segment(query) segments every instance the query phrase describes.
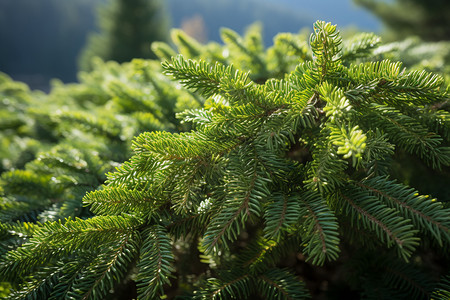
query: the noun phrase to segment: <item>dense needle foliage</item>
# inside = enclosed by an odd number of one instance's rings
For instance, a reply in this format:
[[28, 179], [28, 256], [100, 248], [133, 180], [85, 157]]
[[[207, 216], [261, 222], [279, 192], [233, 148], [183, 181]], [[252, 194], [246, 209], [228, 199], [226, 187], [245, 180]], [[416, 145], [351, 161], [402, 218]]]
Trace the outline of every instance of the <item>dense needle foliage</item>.
[[[205, 299], [306, 299], [327, 293], [328, 298], [359, 297], [365, 299], [439, 299], [449, 293], [450, 210], [446, 200], [423, 194], [408, 183], [412, 179], [401, 172], [405, 161], [414, 161], [429, 174], [437, 174], [447, 180], [450, 161], [450, 114], [445, 109], [448, 99], [443, 77], [427, 71], [407, 69], [401, 63], [386, 58], [397, 50], [386, 51], [377, 36], [365, 33], [344, 43], [336, 26], [318, 20], [309, 39], [305, 35], [279, 34], [270, 49], [264, 49], [258, 26], [253, 26], [243, 37], [228, 29], [221, 31], [225, 46], [214, 43], [200, 45], [177, 29], [171, 33], [179, 54], [165, 43], [153, 43], [153, 50], [163, 61], [161, 66], [154, 61], [137, 60], [123, 65], [100, 63], [93, 73], [85, 73], [81, 85], [56, 86], [48, 98], [69, 101], [60, 108], [39, 107], [33, 100], [37, 97], [19, 85], [13, 104], [2, 103], [14, 116], [2, 132], [2, 139], [18, 151], [3, 161], [1, 214], [0, 278], [13, 286], [12, 299], [124, 299], [123, 292], [130, 298], [155, 299], [163, 296]], [[434, 186], [438, 194], [446, 194], [438, 180]], [[46, 143], [39, 144], [41, 130], [45, 130]]]

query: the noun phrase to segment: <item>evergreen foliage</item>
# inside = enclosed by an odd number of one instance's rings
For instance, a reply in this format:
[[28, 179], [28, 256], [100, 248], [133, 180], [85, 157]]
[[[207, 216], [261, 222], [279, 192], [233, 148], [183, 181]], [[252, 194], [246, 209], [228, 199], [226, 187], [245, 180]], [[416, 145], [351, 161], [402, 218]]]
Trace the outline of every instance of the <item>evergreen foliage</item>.
[[[229, 29], [222, 30], [224, 45], [213, 43], [200, 45], [178, 30], [171, 32], [177, 51], [162, 43], [153, 43], [153, 51], [163, 59], [162, 67], [155, 61], [136, 60], [122, 65], [98, 62], [94, 72], [82, 74], [80, 85], [56, 85], [42, 106], [37, 105], [27, 91], [19, 88], [17, 103], [26, 102], [24, 107], [12, 106], [15, 118], [13, 129], [39, 124], [51, 138], [23, 165], [5, 165], [1, 180], [0, 277], [14, 286], [10, 299], [100, 299], [118, 297], [125, 290], [128, 298], [151, 299], [176, 296], [199, 299], [308, 299], [319, 294], [315, 281], [329, 282], [329, 298], [343, 298], [352, 293], [367, 299], [419, 299], [439, 297], [448, 293], [450, 211], [447, 200], [422, 194], [407, 183], [408, 177], [398, 176], [404, 157], [421, 161], [423, 167], [448, 179], [450, 161], [449, 112], [442, 108], [449, 102], [443, 77], [430, 72], [408, 69], [386, 57], [393, 53], [380, 51], [380, 39], [373, 34], [362, 34], [344, 42], [336, 26], [318, 20], [308, 41], [305, 35], [279, 34], [269, 49], [264, 49], [259, 26], [252, 26], [243, 37]], [[427, 261], [439, 260], [439, 265], [427, 269]], [[65, 99], [62, 108], [56, 109], [57, 99]], [[328, 273], [321, 281], [318, 274]]]
[[198, 107], [198, 101], [188, 92], [175, 89], [174, 84], [164, 77], [158, 74], [159, 64], [151, 61], [135, 60], [133, 62], [120, 65], [114, 62], [104, 63], [96, 60], [96, 68], [93, 72], [80, 74], [80, 84], [63, 85], [55, 81], [51, 94], [47, 95], [28, 91], [25, 86], [10, 80], [7, 76], [3, 75], [2, 92], [3, 106], [1, 112], [10, 117], [4, 120], [1, 134], [2, 148], [2, 173], [1, 177], [4, 195], [0, 217], [2, 221], [37, 221], [56, 220], [71, 216], [89, 217], [93, 215], [82, 206], [81, 200], [87, 191], [93, 191], [105, 182], [105, 173], [112, 170], [130, 156], [129, 148], [132, 137], [146, 131], [162, 130], [171, 131], [179, 131], [184, 127], [175, 118], [175, 113], [186, 108]]

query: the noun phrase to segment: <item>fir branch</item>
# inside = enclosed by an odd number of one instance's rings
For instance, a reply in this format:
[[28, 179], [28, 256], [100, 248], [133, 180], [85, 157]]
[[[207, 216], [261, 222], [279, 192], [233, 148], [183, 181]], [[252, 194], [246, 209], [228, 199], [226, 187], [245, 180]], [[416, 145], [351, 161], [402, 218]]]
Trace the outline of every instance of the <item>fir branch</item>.
[[106, 215], [119, 215], [125, 213], [135, 213], [145, 211], [150, 211], [157, 210], [159, 206], [163, 204], [159, 199], [155, 199], [150, 195], [143, 191], [131, 190], [121, 188], [109, 187], [103, 190], [100, 190], [89, 193], [84, 196], [83, 201], [85, 205], [89, 205], [91, 209], [95, 214]]
[[[134, 228], [138, 223], [136, 219], [131, 217], [107, 216], [95, 217], [87, 220], [75, 219], [76, 220], [69, 219], [62, 223], [61, 220], [54, 222], [47, 222], [41, 227], [27, 243], [18, 248], [7, 253], [0, 262], [0, 273], [7, 278], [20, 277], [31, 272], [39, 267], [56, 260], [79, 251], [93, 251], [101, 247], [107, 247], [119, 240], [123, 239], [127, 239], [134, 234]], [[52, 256], [48, 256], [47, 253], [52, 253]]]
[[367, 178], [374, 176], [383, 175], [387, 175], [392, 161], [392, 156], [394, 153], [395, 146], [388, 142], [387, 134], [383, 134], [379, 129], [376, 129], [375, 132], [371, 131], [367, 132], [366, 148], [363, 155], [363, 165], [366, 169], [367, 174]]
[[[220, 210], [212, 219], [204, 235], [202, 244], [208, 254], [217, 248], [219, 242], [226, 242], [226, 240], [235, 240], [239, 234], [247, 219], [253, 215], [257, 217], [261, 214], [261, 203], [270, 193], [267, 187], [267, 183], [271, 181], [259, 172], [259, 165], [257, 157], [246, 155], [245, 154], [239, 158], [230, 158], [229, 166], [227, 171], [228, 175], [224, 183], [227, 188], [227, 192], [224, 203], [221, 206]], [[243, 152], [245, 148], [239, 150]]]
[[343, 52], [342, 56], [342, 60], [348, 62], [346, 61], [351, 61], [355, 59], [360, 57], [364, 58], [371, 54], [372, 50], [378, 46], [381, 42], [381, 38], [373, 33], [361, 33], [355, 35], [350, 39], [344, 42], [342, 52]]
[[194, 299], [224, 299], [229, 298], [244, 299], [248, 299], [249, 294], [250, 296], [251, 280], [249, 274], [241, 274], [241, 272], [236, 272], [231, 271], [227, 272], [223, 272], [219, 275], [222, 275], [221, 278], [209, 278], [206, 283], [206, 284], [202, 289], [195, 292]]
[[158, 105], [154, 100], [154, 94], [157, 90], [156, 88], [153, 90], [144, 90], [139, 86], [134, 86], [130, 84], [126, 85], [123, 84], [123, 80], [124, 79], [120, 78], [109, 80], [107, 87], [109, 93], [113, 96], [112, 100], [120, 108], [121, 112], [129, 114], [130, 113], [137, 111], [149, 112], [157, 118], [162, 120], [163, 116], [161, 109]]
[[308, 177], [304, 182], [307, 187], [312, 190], [318, 190], [321, 192], [329, 192], [339, 187], [343, 186], [346, 176], [343, 172], [347, 167], [347, 162], [339, 158], [334, 148], [333, 147], [327, 148], [320, 145], [316, 145], [317, 149], [313, 153], [312, 151], [313, 160], [308, 167]]
[[51, 267], [44, 271], [38, 272], [33, 276], [34, 278], [29, 281], [25, 283], [17, 290], [8, 295], [8, 299], [12, 300], [29, 299], [48, 299], [52, 291], [53, 286], [57, 284], [60, 274], [58, 267]]
[[295, 114], [287, 110], [279, 110], [270, 115], [260, 128], [255, 142], [260, 145], [265, 145], [264, 149], [274, 153], [280, 153], [286, 151], [291, 145], [295, 143], [295, 135], [302, 126], [303, 126], [302, 121], [309, 121], [308, 116], [304, 119], [302, 115]]
[[[175, 28], [171, 30], [170, 34], [173, 41], [179, 50], [180, 54], [184, 55], [189, 58], [195, 58], [200, 56], [202, 52], [202, 45], [193, 38], [181, 30]], [[176, 55], [171, 55], [167, 57], [169, 58]]]
[[411, 103], [422, 105], [436, 102], [442, 99], [445, 94], [441, 88], [444, 82], [444, 78], [442, 76], [421, 70], [423, 71], [412, 71], [400, 77], [395, 87], [392, 87], [392, 93], [395, 93]]
[[346, 191], [342, 191], [336, 194], [337, 200], [339, 202], [338, 207], [342, 207], [342, 213], [351, 219], [352, 225], [359, 228], [361, 227], [375, 232], [380, 240], [388, 247], [395, 246], [398, 255], [407, 261], [419, 243], [419, 239], [415, 236], [417, 232], [413, 227], [410, 220], [399, 216], [395, 210], [381, 203], [377, 198], [358, 188], [350, 188]]
[[349, 101], [346, 97], [343, 90], [327, 82], [323, 82], [317, 89], [317, 91], [320, 95], [322, 100], [326, 101], [326, 105], [323, 110], [330, 121], [336, 124], [345, 120], [350, 120], [354, 118], [354, 111]]
[[[167, 59], [160, 68], [159, 62], [141, 59], [122, 64], [96, 62], [95, 72], [80, 74], [82, 83], [68, 86], [59, 83], [49, 95], [35, 95], [0, 74], [0, 138], [1, 151], [0, 210], [0, 228], [0, 276], [14, 285], [13, 297], [103, 299], [126, 278], [137, 281], [139, 298], [176, 297], [185, 292], [199, 298], [236, 298], [299, 299], [309, 297], [299, 277], [312, 278], [299, 261], [303, 255], [316, 266], [338, 259], [340, 239], [351, 242], [340, 260], [333, 262], [330, 271], [341, 274], [343, 264], [354, 258], [357, 272], [342, 272], [356, 275], [356, 284], [350, 287], [352, 292], [363, 298], [427, 298], [432, 289], [430, 278], [440, 271], [433, 268], [430, 276], [407, 261], [424, 235], [437, 242], [425, 246], [436, 247], [426, 253], [427, 259], [446, 249], [450, 240], [449, 210], [436, 200], [417, 194], [415, 189], [388, 179], [385, 174], [398, 171], [399, 166], [388, 164], [395, 159], [394, 148], [414, 154], [435, 169], [450, 165], [449, 125], [442, 77], [423, 71], [408, 71], [400, 62], [371, 60], [400, 54], [378, 47], [379, 38], [372, 34], [361, 34], [344, 45], [336, 26], [318, 20], [309, 39], [311, 52], [302, 35], [280, 34], [272, 48], [265, 50], [259, 26], [254, 26], [242, 37], [229, 29], [222, 32], [225, 46], [214, 43], [202, 46], [177, 29], [171, 33], [180, 56], [166, 44], [154, 44], [154, 49]], [[297, 258], [292, 272], [275, 267], [286, 264], [286, 257]], [[199, 269], [185, 268], [194, 255], [196, 261], [205, 264]], [[132, 141], [133, 156], [119, 166], [130, 154], [126, 147], [133, 135], [140, 135]], [[105, 181], [103, 173], [118, 165], [116, 172], [109, 173], [106, 187], [97, 187]], [[161, 70], [192, 91], [184, 90], [162, 74]], [[98, 216], [81, 207], [81, 198], [88, 191], [83, 200]], [[83, 219], [63, 219], [68, 215], [80, 215]], [[437, 294], [446, 291], [447, 277]], [[322, 297], [322, 290], [313, 290], [313, 296]], [[324, 283], [331, 275], [315, 277]], [[390, 257], [395, 253], [405, 261]], [[20, 223], [38, 220], [45, 223]]]
[[212, 108], [207, 109], [201, 108], [199, 109], [194, 109], [186, 110], [177, 114], [177, 118], [182, 120], [182, 123], [192, 123], [194, 128], [199, 129], [203, 128], [203, 127], [208, 125], [212, 121], [214, 114], [212, 114]]
[[[31, 198], [44, 198], [39, 200], [43, 201], [46, 198], [49, 199], [53, 198], [58, 193], [57, 188], [53, 185], [51, 180], [51, 176], [39, 175], [33, 172], [26, 170], [14, 170], [12, 171], [6, 172], [1, 175], [1, 179], [4, 187], [4, 192], [13, 195], [21, 195], [28, 196]], [[48, 200], [46, 201], [48, 204]]]
[[409, 153], [417, 155], [434, 168], [439, 169], [443, 166], [450, 165], [450, 147], [441, 146], [442, 142], [442, 138], [438, 135], [427, 130], [426, 128], [413, 118], [400, 113], [397, 109], [383, 105], [371, 104], [371, 113], [367, 115], [365, 123], [374, 130], [378, 128], [384, 131], [392, 142], [408, 151]]
[[351, 125], [342, 125], [338, 123], [336, 124], [329, 124], [329, 128], [331, 131], [329, 138], [330, 142], [335, 146], [337, 146], [337, 154], [343, 155], [343, 159], [352, 158], [352, 165], [355, 167], [361, 162], [363, 154], [365, 150], [367, 137], [359, 127], [357, 126], [350, 128]]
[[262, 274], [270, 268], [275, 266], [291, 253], [300, 251], [301, 239], [297, 230], [283, 235], [278, 242], [266, 239], [260, 236], [250, 242], [244, 250], [240, 252], [236, 262], [236, 265], [241, 268], [248, 269], [248, 272], [255, 275]]
[[359, 93], [365, 95], [361, 100], [369, 98], [377, 103], [398, 107], [411, 103], [417, 105], [432, 104], [442, 100], [445, 95], [441, 88], [444, 80], [441, 76], [429, 72], [421, 71], [415, 71], [407, 72], [402, 66], [402, 62], [392, 62], [387, 60], [376, 62], [371, 62], [364, 64], [353, 65], [349, 68], [347, 73], [349, 78], [354, 82], [355, 89], [348, 94], [354, 94], [353, 99], [358, 99], [355, 95]]
[[[119, 141], [123, 140], [121, 134], [121, 128], [119, 127], [119, 123], [114, 120], [107, 118], [100, 118], [90, 113], [87, 113], [83, 111], [58, 111], [53, 117], [56, 122], [63, 124], [72, 126], [79, 127], [88, 132], [93, 132], [99, 135], [104, 136], [113, 141], [117, 140]], [[69, 128], [65, 130], [72, 130], [73, 127]]]
[[311, 297], [306, 289], [305, 284], [288, 271], [284, 269], [276, 269], [274, 268], [258, 276], [258, 282], [257, 280], [258, 290], [259, 294], [266, 299], [284, 299], [288, 300], [301, 299], [310, 299]]
[[300, 207], [298, 201], [298, 195], [295, 194], [291, 195], [287, 195], [283, 193], [276, 193], [272, 195], [271, 200], [265, 210], [264, 217], [265, 220], [264, 235], [267, 239], [273, 239], [277, 241], [281, 238], [282, 233], [289, 230], [294, 224], [298, 222], [300, 211]]
[[[420, 113], [419, 115], [420, 121], [432, 131], [437, 133], [442, 136], [445, 140], [450, 141], [450, 112], [443, 110], [435, 110], [432, 108], [425, 107], [423, 108], [419, 108]], [[413, 114], [417, 114], [417, 110], [414, 110]]]
[[379, 299], [384, 297], [388, 297], [394, 299], [404, 299], [407, 297], [414, 299], [428, 299], [433, 285], [432, 278], [420, 266], [413, 263], [408, 263], [391, 256], [377, 252], [357, 251], [349, 262], [350, 269], [348, 271], [351, 277], [351, 280], [358, 289], [363, 290], [362, 295], [368, 299]]
[[192, 60], [185, 60], [182, 56], [178, 56], [169, 61], [171, 62], [166, 61], [162, 63], [165, 75], [170, 75], [181, 81], [182, 84], [188, 88], [193, 88], [200, 91], [205, 97], [209, 97], [215, 94], [220, 94], [221, 91], [224, 91], [221, 85], [222, 82], [231, 82], [237, 85], [234, 90], [244, 89], [253, 84], [248, 78], [248, 74], [237, 71], [231, 66], [226, 67], [216, 62], [214, 65], [208, 63], [203, 61], [196, 62]]
[[82, 299], [82, 300], [102, 298], [113, 288], [115, 284], [122, 280], [126, 273], [128, 265], [136, 258], [140, 244], [140, 238], [135, 234], [116, 240], [116, 243], [111, 250], [103, 252], [92, 261], [88, 268], [77, 277], [72, 286], [71, 291]]
[[190, 234], [199, 235], [203, 234], [207, 227], [207, 224], [209, 224], [211, 216], [211, 212], [203, 212], [203, 211], [196, 214], [187, 215], [183, 216], [175, 216], [171, 218], [171, 223], [167, 227], [171, 236], [175, 239], [179, 239]]
[[[220, 34], [221, 32], [221, 38], [229, 48], [236, 49], [242, 55], [236, 55], [236, 57], [246, 57], [240, 59], [244, 59], [248, 60], [248, 66], [256, 71], [256, 73], [260, 73], [260, 76], [265, 73], [266, 64], [261, 56], [262, 56], [263, 44], [254, 33], [245, 37], [245, 40], [241, 37], [234, 31], [228, 28], [222, 28]], [[253, 27], [254, 30], [256, 27]]]
[[375, 177], [355, 184], [369, 191], [374, 195], [380, 198], [389, 206], [401, 211], [403, 216], [412, 220], [413, 224], [422, 231], [428, 233], [436, 239], [441, 247], [444, 243], [450, 243], [450, 209], [445, 209], [441, 203], [427, 196], [418, 195], [417, 191], [387, 178], [388, 177]]
[[450, 275], [445, 275], [447, 276], [443, 276], [437, 286], [434, 290], [431, 296], [431, 298], [432, 300], [436, 300], [450, 298]]
[[206, 97], [210, 97], [215, 95], [219, 95], [225, 98], [232, 104], [245, 105], [252, 104], [267, 112], [278, 108], [288, 102], [294, 101], [293, 99], [298, 98], [295, 91], [289, 90], [287, 82], [271, 80], [263, 86], [256, 84], [248, 78], [248, 74], [235, 69], [231, 66], [226, 67], [218, 63], [213, 65], [203, 61], [195, 62], [191, 60], [185, 60], [181, 55], [169, 61], [162, 64], [166, 74], [172, 76], [188, 88], [193, 88], [200, 91], [200, 93]]
[[48, 200], [31, 197], [18, 196], [16, 197], [1, 198], [0, 203], [0, 222], [13, 222], [17, 221], [26, 222], [34, 222], [38, 221], [39, 214], [47, 208], [50, 203]]
[[384, 279], [387, 284], [385, 284], [391, 286], [395, 289], [402, 289], [405, 296], [410, 295], [414, 298], [419, 299], [423, 297], [426, 298], [429, 294], [428, 290], [426, 289], [426, 285], [430, 283], [430, 279], [426, 277], [424, 273], [417, 270], [412, 271], [409, 267], [409, 265], [401, 264], [391, 264], [386, 266], [385, 270], [386, 270]]
[[159, 225], [154, 225], [144, 230], [143, 235], [144, 238], [143, 245], [140, 251], [140, 259], [138, 264], [139, 272], [137, 283], [138, 291], [140, 299], [153, 299], [164, 294], [163, 285], [170, 284], [171, 273], [175, 271], [173, 266], [174, 260], [172, 249], [171, 241], [167, 235], [167, 232], [165, 228]]
[[310, 43], [311, 49], [314, 55], [313, 57], [315, 66], [315, 71], [317, 74], [320, 82], [323, 82], [328, 77], [332, 76], [332, 74], [338, 70], [341, 65], [342, 47], [341, 48], [342, 39], [336, 25], [332, 25], [323, 21], [318, 21], [314, 23], [314, 31], [310, 37]]
[[335, 216], [326, 203], [318, 193], [308, 191], [299, 196], [301, 228], [301, 235], [303, 240], [304, 250], [308, 257], [307, 259], [312, 260], [312, 264], [321, 265], [327, 260], [336, 260], [340, 251], [339, 246], [340, 238], [339, 240], [338, 231], [339, 227]]
[[359, 85], [366, 85], [372, 82], [376, 82], [377, 84], [375, 88], [379, 86], [384, 87], [392, 82], [395, 82], [405, 71], [402, 67], [402, 62], [393, 62], [387, 59], [380, 61], [363, 63], [361, 64], [355, 64], [349, 67], [347, 72], [347, 76]]
[[147, 153], [157, 155], [158, 159], [175, 161], [179, 160], [200, 159], [215, 155], [224, 153], [235, 147], [237, 141], [222, 142], [217, 142], [211, 139], [207, 136], [199, 132], [173, 134], [166, 132], [145, 132], [138, 136], [133, 143], [133, 149], [137, 154]]
[[116, 172], [107, 173], [108, 180], [105, 182], [109, 185], [126, 188], [131, 190], [139, 188], [142, 188], [141, 178], [147, 178], [147, 175], [168, 164], [166, 162], [162, 162], [156, 159], [155, 157], [147, 155], [134, 155], [127, 161], [123, 163], [120, 167], [116, 168]]
[[276, 264], [277, 262], [272, 254], [275, 250], [275, 248], [279, 248], [280, 246], [286, 240], [282, 240], [279, 242], [259, 237], [256, 239], [251, 241], [244, 250], [240, 252], [239, 258], [237, 260], [237, 264], [239, 267], [248, 268], [250, 273], [259, 273]]
[[210, 136], [220, 136], [222, 141], [227, 137], [234, 139], [244, 136], [251, 136], [255, 134], [268, 116], [275, 111], [267, 111], [253, 103], [243, 104], [243, 105], [228, 107], [224, 107], [219, 111], [217, 110], [211, 118], [211, 122], [202, 126], [201, 129], [206, 134]]
[[24, 222], [22, 223], [19, 222], [15, 223], [0, 223], [0, 236], [7, 235], [11, 235], [19, 237], [24, 238], [32, 237], [35, 232], [39, 230], [42, 226], [42, 224], [38, 222], [39, 223]]
[[58, 300], [63, 298], [67, 298], [76, 296], [73, 290], [74, 285], [78, 276], [84, 272], [86, 268], [88, 268], [90, 264], [91, 256], [85, 257], [77, 257], [76, 261], [65, 262], [63, 267], [60, 270], [61, 275], [58, 279], [58, 282], [54, 286], [50, 295], [49, 300]]
[[152, 51], [161, 61], [168, 60], [172, 57], [177, 55], [177, 54], [167, 43], [156, 41], [154, 41], [151, 45], [151, 49]]
[[292, 34], [284, 33], [278, 33], [274, 38], [274, 45], [279, 47], [282, 45], [288, 48], [288, 52], [287, 54], [290, 56], [298, 56], [301, 60], [305, 60], [310, 57], [309, 48], [308, 50], [307, 44], [306, 42], [299, 39], [298, 36], [293, 36]]

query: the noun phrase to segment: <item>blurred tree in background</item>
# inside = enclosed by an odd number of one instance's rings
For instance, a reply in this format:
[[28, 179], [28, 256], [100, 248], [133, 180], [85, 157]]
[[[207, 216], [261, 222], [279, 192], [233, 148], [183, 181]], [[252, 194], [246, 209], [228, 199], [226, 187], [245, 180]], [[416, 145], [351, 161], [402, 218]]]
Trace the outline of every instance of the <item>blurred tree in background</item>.
[[80, 58], [79, 62], [81, 69], [89, 69], [92, 57], [97, 56], [105, 60], [113, 60], [119, 62], [124, 62], [129, 61], [134, 58], [154, 58], [149, 45], [154, 41], [163, 41], [167, 40], [169, 27], [169, 17], [165, 9], [163, 2], [159, 0], [114, 0], [99, 9], [99, 25], [102, 32], [92, 34], [89, 38], [88, 42]]
[[450, 2], [446, 0], [430, 0], [426, 1], [420, 0], [398, 0], [389, 2], [377, 0], [355, 0], [355, 2], [370, 10], [383, 21], [386, 26], [390, 29], [390, 33], [394, 39], [401, 39], [409, 35], [416, 35], [426, 41], [433, 41], [450, 40]]

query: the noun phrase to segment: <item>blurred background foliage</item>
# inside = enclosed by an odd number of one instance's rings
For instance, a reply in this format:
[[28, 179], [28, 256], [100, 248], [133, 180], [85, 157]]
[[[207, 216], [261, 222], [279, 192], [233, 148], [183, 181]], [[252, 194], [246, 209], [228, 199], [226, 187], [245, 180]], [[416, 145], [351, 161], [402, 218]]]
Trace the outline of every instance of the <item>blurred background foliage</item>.
[[[49, 0], [0, 0], [0, 67], [0, 71], [9, 74], [13, 79], [25, 82], [33, 89], [49, 90], [49, 81], [54, 77], [66, 82], [76, 82], [78, 79], [76, 75], [80, 65], [88, 70], [89, 57], [96, 54], [108, 59], [112, 57], [105, 47], [121, 41], [106, 40], [107, 37], [112, 38], [112, 34], [121, 34], [117, 31], [131, 14], [116, 14], [120, 6], [148, 5], [147, 16], [151, 15], [153, 10], [158, 12], [154, 20], [132, 19], [141, 25], [158, 23], [158, 27], [140, 31], [143, 35], [138, 38], [149, 37], [148, 32], [159, 32], [155, 39], [168, 40], [161, 33], [168, 34], [168, 28], [172, 27], [181, 28], [201, 42], [220, 41], [220, 27], [226, 27], [243, 34], [246, 27], [259, 20], [262, 24], [265, 46], [272, 44], [272, 38], [279, 32], [297, 32], [303, 28], [308, 28], [317, 18], [337, 23], [342, 27], [353, 25], [368, 31], [378, 31], [380, 23], [368, 13], [352, 4], [351, 0], [334, 1], [330, 0], [313, 1], [297, 0], [220, 0], [216, 1], [202, 0], [173, 0], [157, 1], [75, 0], [67, 1]], [[147, 57], [152, 54], [144, 53], [147, 49], [136, 49], [135, 57]], [[121, 48], [126, 48], [124, 43]]]
[[[57, 78], [64, 82], [78, 82], [77, 73], [80, 69], [88, 71], [91, 57], [97, 55], [107, 60], [128, 61], [130, 57], [148, 58], [153, 56], [148, 46], [152, 40], [168, 40], [168, 29], [173, 27], [182, 29], [200, 42], [215, 41], [220, 43], [220, 27], [226, 27], [242, 34], [247, 27], [257, 21], [263, 23], [263, 37], [265, 46], [271, 45], [273, 37], [280, 32], [289, 32], [296, 33], [303, 28], [307, 28], [317, 19], [330, 21], [349, 31], [366, 31], [375, 32], [383, 36], [383, 41], [402, 40], [410, 36], [415, 36], [424, 41], [440, 42], [449, 39], [449, 26], [450, 4], [445, 0], [422, 1], [418, 0], [323, 0], [319, 1], [299, 0], [221, 0], [214, 1], [204, 0], [135, 0], [131, 1], [107, 0], [75, 0], [69, 1], [47, 0], [0, 0], [0, 71], [6, 73], [16, 80], [25, 82], [33, 89], [38, 89], [49, 92], [51, 78]], [[116, 45], [121, 45], [119, 53], [113, 53]], [[133, 13], [133, 5], [140, 16]], [[131, 25], [134, 33], [129, 35]], [[129, 24], [130, 16], [133, 22]]]

